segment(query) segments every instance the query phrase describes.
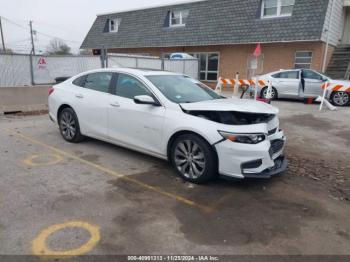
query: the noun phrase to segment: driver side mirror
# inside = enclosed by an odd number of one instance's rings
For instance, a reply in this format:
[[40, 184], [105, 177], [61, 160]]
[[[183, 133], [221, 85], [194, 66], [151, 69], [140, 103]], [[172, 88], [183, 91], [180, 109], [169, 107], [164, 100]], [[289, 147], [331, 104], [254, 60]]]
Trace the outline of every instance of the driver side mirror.
[[328, 78], [324, 77], [322, 77], [322, 81], [324, 82], [328, 81]]
[[146, 95], [141, 95], [139, 96], [135, 96], [134, 98], [134, 102], [137, 104], [150, 105], [157, 106], [161, 106], [161, 104], [159, 102], [154, 100], [155, 99], [150, 96]]

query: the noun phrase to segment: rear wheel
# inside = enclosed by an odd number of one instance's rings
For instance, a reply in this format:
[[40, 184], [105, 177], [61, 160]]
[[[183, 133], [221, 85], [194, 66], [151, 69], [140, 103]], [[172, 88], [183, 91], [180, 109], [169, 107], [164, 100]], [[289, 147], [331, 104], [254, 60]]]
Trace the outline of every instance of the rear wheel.
[[194, 183], [201, 184], [207, 182], [212, 179], [217, 175], [217, 159], [215, 154], [212, 148], [205, 140], [198, 136], [191, 134], [186, 134], [178, 137], [174, 142], [171, 148], [171, 161], [177, 172], [184, 180]]
[[345, 106], [349, 104], [350, 100], [350, 94], [347, 92], [333, 92], [330, 98], [331, 103], [336, 106]]
[[59, 126], [62, 137], [67, 141], [71, 143], [77, 143], [81, 142], [84, 138], [80, 131], [80, 128], [77, 116], [72, 108], [67, 108], [63, 109], [59, 116]]
[[[273, 87], [272, 86], [271, 100], [275, 100], [278, 99], [278, 94], [277, 90]], [[261, 98], [266, 99], [267, 99], [268, 87], [264, 87], [261, 92]]]

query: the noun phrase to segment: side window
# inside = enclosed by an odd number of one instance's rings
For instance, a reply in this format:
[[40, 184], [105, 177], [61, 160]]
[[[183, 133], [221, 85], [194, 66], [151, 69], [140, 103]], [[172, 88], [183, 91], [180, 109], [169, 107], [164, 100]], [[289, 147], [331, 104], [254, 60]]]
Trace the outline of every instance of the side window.
[[88, 89], [89, 89], [101, 92], [107, 93], [109, 92], [109, 88], [112, 77], [112, 73], [104, 72], [100, 72], [102, 73], [95, 73], [87, 75], [86, 78], [84, 87]]
[[287, 71], [285, 72], [281, 72], [271, 76], [274, 78], [289, 79], [299, 79], [299, 72], [297, 71]]
[[80, 77], [76, 79], [72, 82], [73, 84], [80, 87], [84, 87], [86, 76], [81, 76], [83, 77]]
[[306, 80], [307, 79], [322, 80], [322, 76], [313, 71], [309, 70], [304, 70], [303, 72], [303, 76]]
[[133, 77], [125, 74], [119, 74], [117, 84], [116, 91], [116, 95], [122, 97], [132, 99], [136, 96], [145, 95], [153, 96], [146, 86], [140, 82], [140, 81]]
[[282, 72], [280, 78], [291, 79], [298, 79], [299, 77], [299, 72], [297, 71], [288, 71], [286, 72]]

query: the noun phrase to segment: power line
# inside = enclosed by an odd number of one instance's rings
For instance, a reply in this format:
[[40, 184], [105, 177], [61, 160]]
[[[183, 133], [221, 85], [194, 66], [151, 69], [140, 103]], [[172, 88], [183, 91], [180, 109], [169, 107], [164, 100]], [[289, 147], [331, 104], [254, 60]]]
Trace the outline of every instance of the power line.
[[55, 25], [40, 21], [37, 21], [36, 19], [35, 23], [37, 24], [41, 24], [47, 27], [49, 27], [61, 30], [66, 32], [67, 31], [73, 32], [75, 33], [79, 33], [78, 30], [72, 29], [73, 28], [68, 28], [68, 29], [58, 25]]
[[37, 31], [36, 30], [37, 34], [50, 38], [55, 38], [66, 41], [67, 42], [75, 43], [79, 43], [79, 44], [82, 42], [73, 40], [68, 40], [63, 38], [52, 35], [51, 35]]
[[26, 39], [11, 41], [7, 41], [7, 44], [12, 44], [25, 42], [30, 41], [27, 37]]
[[28, 27], [23, 26], [5, 17], [2, 16], [0, 17], [9, 23], [16, 26], [21, 28], [25, 30], [28, 30]]
[[[65, 39], [60, 37], [56, 36], [41, 32], [42, 31], [33, 30], [33, 34], [35, 31], [36, 33], [49, 38], [56, 38], [67, 42], [81, 44], [81, 42], [79, 41]], [[29, 30], [30, 28], [30, 26], [25, 27], [17, 23], [12, 20], [2, 16], [0, 16], [1, 17], [6, 21], [11, 24], [26, 30]]]

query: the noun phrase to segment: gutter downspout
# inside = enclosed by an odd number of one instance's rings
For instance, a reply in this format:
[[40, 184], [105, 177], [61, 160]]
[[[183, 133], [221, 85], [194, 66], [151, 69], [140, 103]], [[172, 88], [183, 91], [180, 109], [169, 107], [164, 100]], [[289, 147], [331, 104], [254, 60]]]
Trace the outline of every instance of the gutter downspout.
[[328, 26], [327, 31], [327, 35], [326, 46], [324, 54], [322, 69], [322, 72], [325, 73], [327, 64], [327, 60], [329, 44], [330, 40], [330, 33], [331, 27], [333, 20], [333, 16], [334, 6], [335, 0], [329, 0], [332, 1], [330, 17]]

